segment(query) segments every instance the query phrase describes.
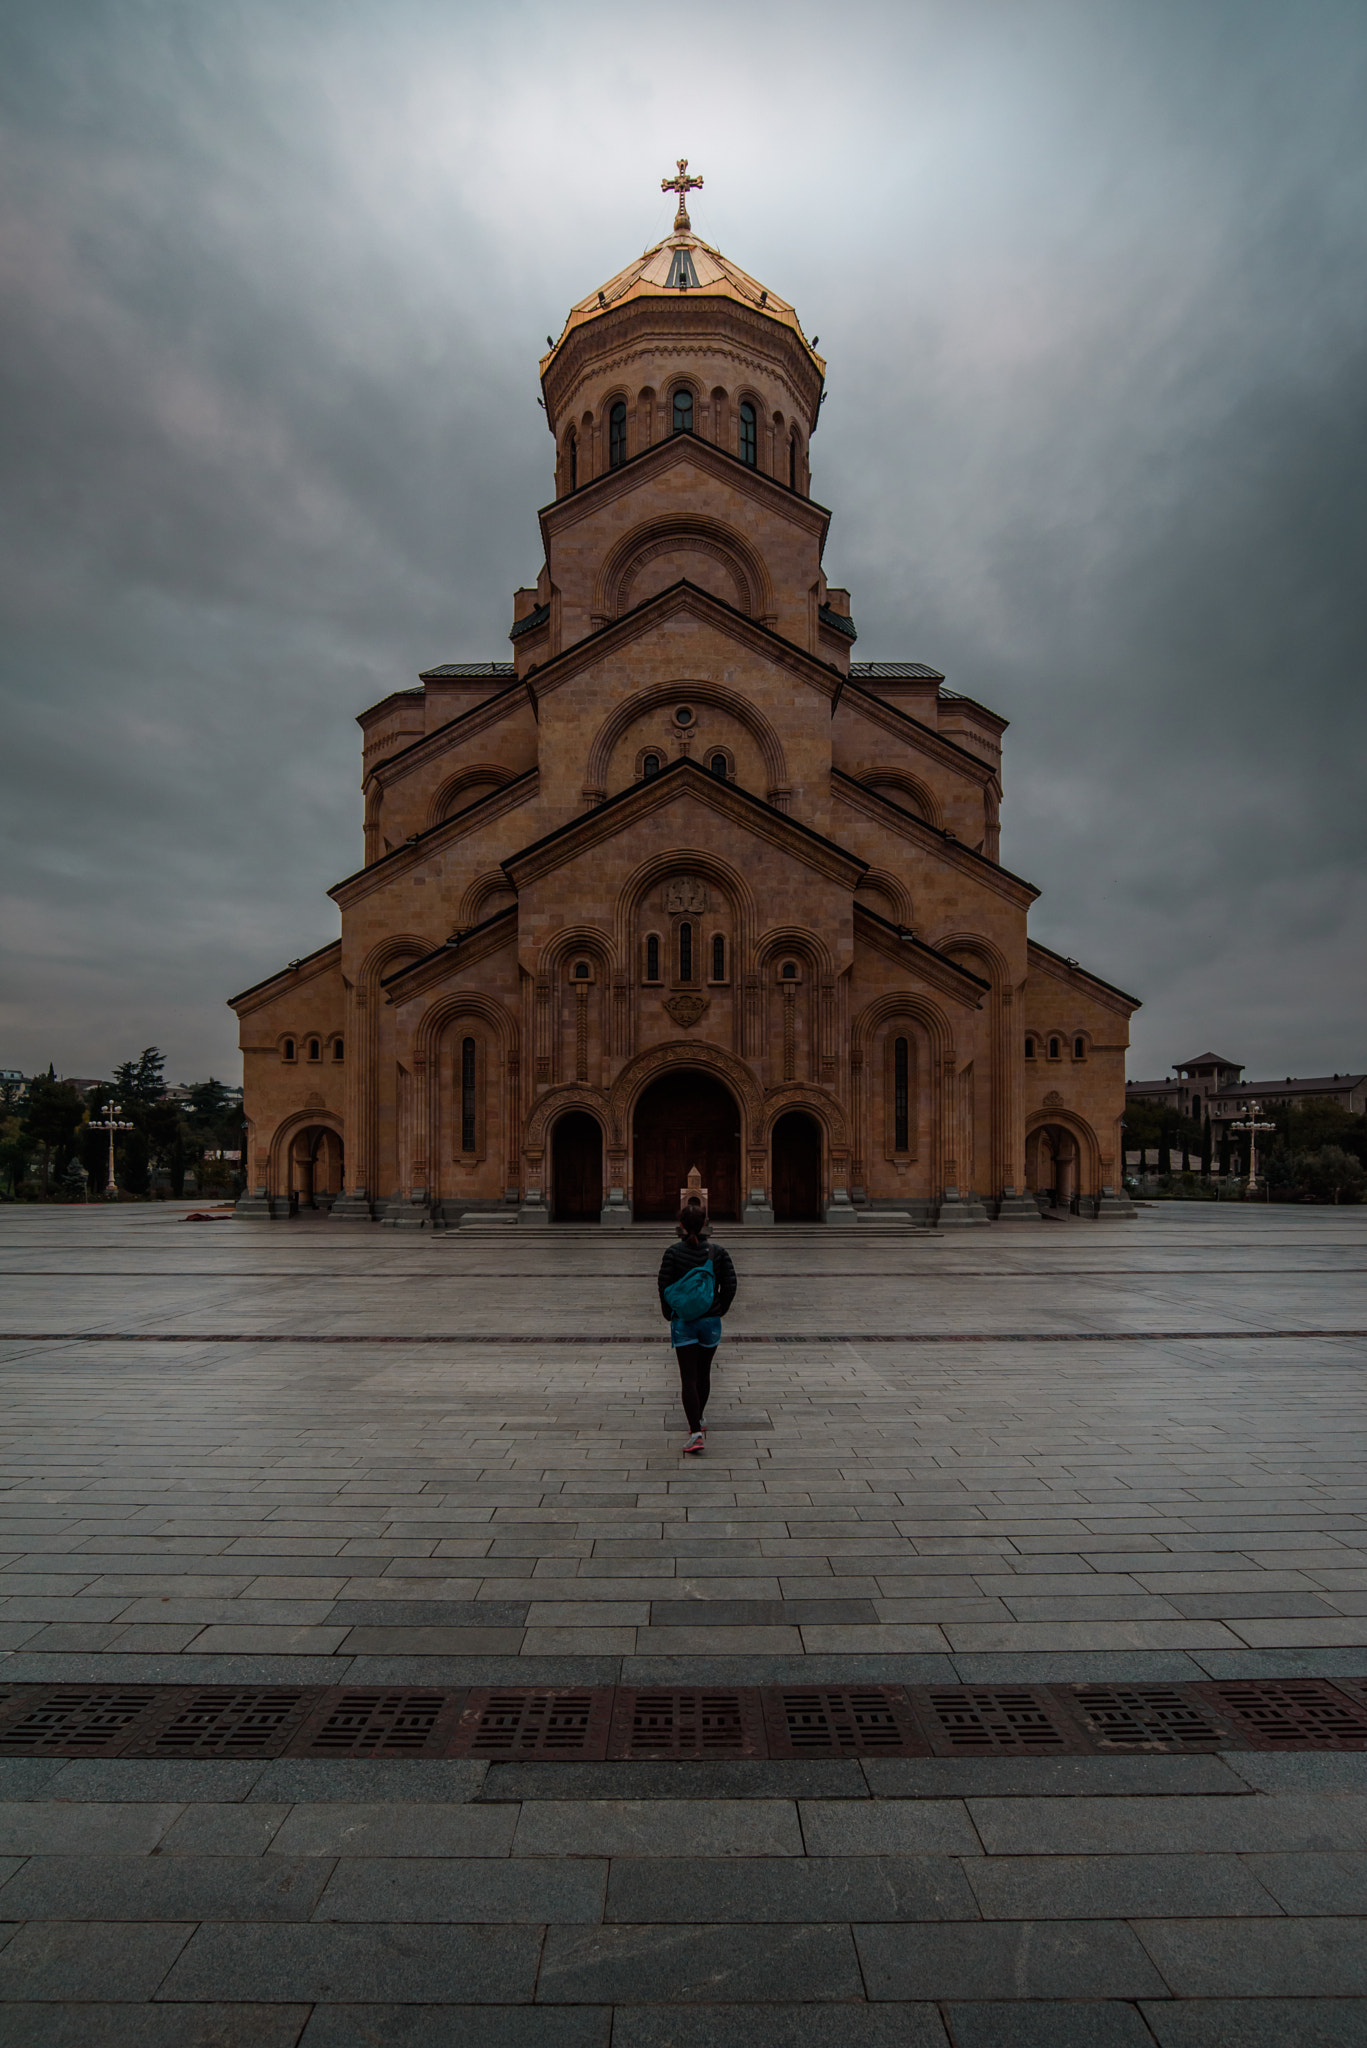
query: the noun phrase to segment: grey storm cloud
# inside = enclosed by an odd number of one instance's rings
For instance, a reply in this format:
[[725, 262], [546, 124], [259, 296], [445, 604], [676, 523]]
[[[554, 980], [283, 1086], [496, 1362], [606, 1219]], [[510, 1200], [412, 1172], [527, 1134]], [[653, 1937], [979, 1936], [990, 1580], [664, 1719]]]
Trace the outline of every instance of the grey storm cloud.
[[336, 934], [326, 887], [359, 863], [358, 710], [437, 661], [504, 657], [513, 587], [534, 577], [551, 450], [536, 399], [536, 355], [571, 303], [669, 226], [658, 179], [683, 152], [706, 178], [694, 225], [795, 303], [829, 361], [830, 393], [813, 450], [814, 490], [835, 511], [827, 568], [852, 588], [861, 657], [916, 656], [1009, 717], [1002, 857], [1043, 889], [1034, 932], [1142, 997], [1130, 1070], [1153, 1072], [1207, 1044], [1271, 1073], [1367, 1065], [1363, 765], [1367, 718], [1367, 16], [1360, 4], [1131, 0], [696, 5], [685, 14], [608, 6], [58, 0], [8, 12], [0, 34], [0, 529], [5, 955], [0, 1064], [93, 1074], [155, 1040], [178, 1078], [238, 1072], [226, 996]]

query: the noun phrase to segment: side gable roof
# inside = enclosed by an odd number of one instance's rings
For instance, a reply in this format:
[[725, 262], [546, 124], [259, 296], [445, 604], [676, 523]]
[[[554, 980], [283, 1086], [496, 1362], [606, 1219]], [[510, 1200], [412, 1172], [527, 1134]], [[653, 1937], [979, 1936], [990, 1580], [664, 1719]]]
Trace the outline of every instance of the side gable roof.
[[897, 941], [899, 946], [910, 949], [914, 957], [918, 956], [957, 976], [962, 981], [983, 992], [990, 992], [991, 983], [973, 973], [950, 955], [922, 940], [913, 932], [887, 919], [864, 904], [855, 903], [856, 913], [881, 930], [886, 937]]
[[[857, 700], [856, 708], [873, 723], [883, 725], [886, 730], [895, 731], [898, 725], [911, 728], [923, 748], [933, 755], [941, 750], [951, 766], [972, 768], [976, 780], [984, 784], [995, 779], [996, 771], [991, 764], [958, 743], [858, 683], [852, 671], [845, 684], [845, 697]], [[1006, 721], [1000, 721], [1002, 730], [1006, 730]]]
[[913, 827], [910, 837], [920, 837], [948, 859], [971, 862], [971, 872], [996, 890], [1020, 901], [1022, 892], [1027, 903], [1040, 895], [1039, 889], [945, 829], [935, 826], [893, 801], [880, 789], [873, 788], [833, 766], [831, 773], [833, 792], [870, 815], [881, 809], [892, 812], [899, 822]]
[[807, 670], [807, 680], [826, 697], [837, 698], [846, 679], [838, 668], [684, 577], [674, 583], [649, 596], [613, 620], [528, 670], [523, 680], [534, 701], [582, 666], [598, 660], [622, 641], [638, 638], [641, 624], [654, 609], [664, 613], [680, 608], [681, 601], [713, 612], [717, 624], [740, 637], [752, 636], [766, 651], [786, 665]]
[[605, 471], [539, 509], [538, 518], [547, 543], [553, 527], [571, 523], [615, 497], [632, 490], [654, 469], [666, 469], [683, 459], [692, 460], [732, 483], [742, 484], [760, 499], [767, 499], [780, 514], [819, 531], [823, 541], [832, 516], [831, 510], [815, 499], [798, 493], [720, 446], [691, 431], [669, 434], [629, 457], [616, 468]]
[[[451, 733], [463, 724], [489, 714], [494, 706], [512, 708], [508, 700], [521, 695], [521, 684], [515, 680], [510, 685], [498, 690], [442, 725], [420, 736], [376, 764], [374, 772], [388, 773], [396, 764]], [[372, 714], [368, 712], [359, 715], [357, 723], [361, 723]], [[420, 692], [396, 693], [401, 696], [418, 696]]]
[[766, 831], [796, 840], [799, 848], [809, 849], [808, 857], [816, 853], [831, 859], [859, 874], [867, 872], [868, 864], [857, 855], [732, 782], [722, 782], [689, 757], [680, 757], [669, 763], [656, 777], [634, 784], [509, 856], [501, 865], [512, 880], [514, 870], [562, 843], [571, 846], [575, 837], [599, 837], [604, 818], [628, 808], [653, 809], [664, 795], [673, 798], [675, 783], [687, 784], [712, 804], [728, 809], [749, 809], [763, 819]]
[[[380, 979], [380, 988], [387, 990], [397, 988], [398, 984], [431, 968], [436, 962], [464, 964], [472, 944], [484, 938], [509, 920], [516, 920], [517, 905], [509, 905], [474, 926], [457, 931], [440, 946], [401, 967], [391, 974]], [[480, 956], [489, 949], [481, 946], [477, 950]]]
[[494, 788], [486, 790], [469, 804], [438, 823], [410, 836], [406, 841], [333, 885], [326, 893], [341, 903], [345, 891], [356, 893], [356, 885], [364, 883], [376, 886], [388, 881], [398, 864], [420, 859], [433, 849], [430, 842], [455, 838], [474, 821], [474, 814], [481, 812], [494, 816], [520, 804], [536, 794], [539, 787], [539, 768], [534, 767]]
[[270, 994], [282, 992], [286, 984], [296, 987], [335, 967], [341, 967], [341, 940], [337, 939], [312, 953], [291, 962], [271, 976], [227, 1000], [227, 1006], [236, 1010], [241, 1004], [253, 1009], [258, 1006], [250, 998], [269, 999]]
[[1027, 958], [1038, 956], [1039, 963], [1063, 980], [1073, 978], [1086, 982], [1109, 998], [1119, 998], [1119, 1002], [1111, 1001], [1110, 1007], [1118, 1009], [1122, 1003], [1131, 1010], [1142, 1007], [1142, 1001], [1082, 967], [1076, 960], [1058, 954], [1033, 938], [1027, 941]]

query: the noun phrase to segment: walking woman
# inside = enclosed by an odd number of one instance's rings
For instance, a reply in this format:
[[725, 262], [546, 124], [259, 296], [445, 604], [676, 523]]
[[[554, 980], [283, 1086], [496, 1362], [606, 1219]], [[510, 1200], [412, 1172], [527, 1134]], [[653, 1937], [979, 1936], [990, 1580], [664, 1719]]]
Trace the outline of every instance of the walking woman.
[[685, 1455], [697, 1455], [705, 1451], [706, 1427], [704, 1416], [709, 1395], [711, 1363], [721, 1340], [721, 1322], [735, 1298], [737, 1283], [733, 1262], [723, 1247], [708, 1240], [707, 1214], [700, 1199], [689, 1197], [680, 1209], [677, 1225], [679, 1242], [666, 1249], [657, 1278], [662, 1315], [671, 1322], [671, 1344], [675, 1347], [680, 1373], [682, 1400], [690, 1434], [682, 1449]]

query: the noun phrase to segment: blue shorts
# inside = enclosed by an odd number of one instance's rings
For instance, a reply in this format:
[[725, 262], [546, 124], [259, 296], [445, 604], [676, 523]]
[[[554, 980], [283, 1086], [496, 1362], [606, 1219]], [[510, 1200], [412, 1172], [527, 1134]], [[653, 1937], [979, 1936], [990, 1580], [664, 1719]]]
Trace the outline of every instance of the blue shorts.
[[671, 1319], [671, 1345], [676, 1349], [696, 1343], [706, 1348], [717, 1349], [721, 1340], [721, 1319], [717, 1315], [691, 1320], [684, 1320], [676, 1317]]

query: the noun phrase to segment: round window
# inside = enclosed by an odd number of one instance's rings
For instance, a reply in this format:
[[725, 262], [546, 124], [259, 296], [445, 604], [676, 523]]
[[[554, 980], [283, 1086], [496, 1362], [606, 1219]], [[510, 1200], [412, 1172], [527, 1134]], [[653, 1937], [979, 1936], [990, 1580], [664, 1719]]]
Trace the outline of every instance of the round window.
[[677, 724], [685, 727], [691, 725], [694, 719], [694, 714], [691, 708], [687, 706], [679, 706], [674, 715]]

